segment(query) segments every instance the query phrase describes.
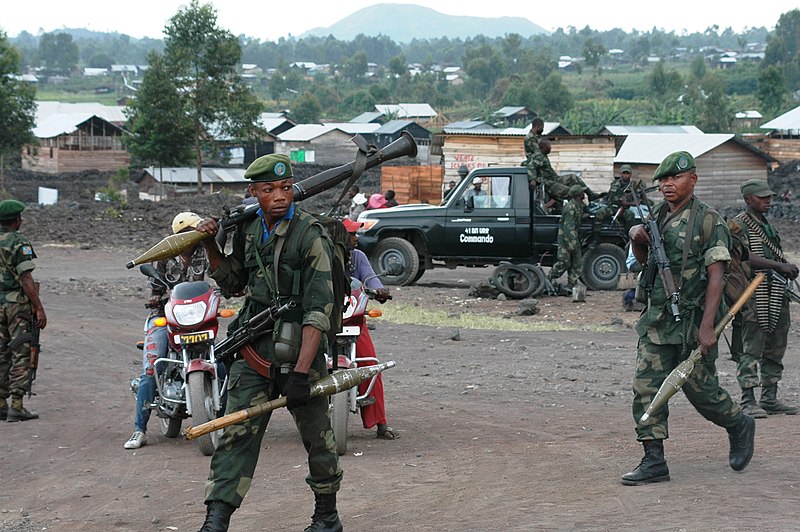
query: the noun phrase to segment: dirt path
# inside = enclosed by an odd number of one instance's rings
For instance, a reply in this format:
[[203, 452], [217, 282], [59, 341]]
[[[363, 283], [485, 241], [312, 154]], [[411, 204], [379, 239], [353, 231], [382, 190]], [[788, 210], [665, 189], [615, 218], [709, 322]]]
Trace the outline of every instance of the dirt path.
[[[398, 366], [385, 374], [388, 421], [402, 436], [394, 442], [379, 441], [354, 418], [350, 422], [349, 453], [342, 458], [345, 477], [338, 505], [348, 531], [408, 530], [798, 530], [799, 477], [798, 416], [775, 417], [758, 422], [756, 457], [741, 475], [728, 467], [726, 433], [702, 419], [681, 395], [672, 400], [672, 437], [666, 444], [672, 482], [633, 488], [619, 485], [619, 475], [633, 468], [641, 457], [630, 412], [630, 388], [636, 339], [630, 325], [636, 316], [620, 311], [619, 293], [590, 293], [589, 302], [579, 310], [565, 298], [542, 300], [543, 314], [525, 319], [575, 323], [576, 330], [541, 333], [460, 330], [460, 341], [452, 340], [454, 329], [377, 323], [373, 336], [382, 358], [395, 360]], [[204, 514], [203, 489], [209, 462], [190, 441], [163, 439], [151, 422], [151, 443], [134, 453], [121, 448], [132, 429], [134, 402], [127, 383], [139, 370], [139, 353], [135, 348], [144, 317], [143, 277], [122, 267], [129, 255], [115, 251], [39, 246], [38, 274], [49, 316], [35, 397], [27, 403], [43, 416], [36, 422], [0, 424], [0, 531], [67, 530], [198, 530]], [[300, 530], [309, 523], [313, 497], [303, 480], [306, 472], [304, 451], [286, 412], [277, 412], [270, 426], [252, 489], [232, 523], [232, 530]], [[486, 269], [427, 272], [418, 286], [395, 291], [395, 302], [433, 307], [465, 300], [469, 282], [486, 274]], [[798, 326], [791, 331], [782, 397], [800, 404]], [[513, 314], [516, 302], [471, 301], [469, 311], [501, 315]], [[734, 367], [724, 346], [718, 368], [725, 387], [736, 391]], [[608, 324], [606, 333], [584, 330], [592, 324]]]

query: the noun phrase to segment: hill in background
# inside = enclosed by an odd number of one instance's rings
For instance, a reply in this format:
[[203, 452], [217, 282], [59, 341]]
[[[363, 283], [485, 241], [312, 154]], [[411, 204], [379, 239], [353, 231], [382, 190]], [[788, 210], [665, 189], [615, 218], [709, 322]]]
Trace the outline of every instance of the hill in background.
[[359, 34], [371, 36], [384, 35], [399, 43], [408, 43], [415, 39], [430, 39], [443, 37], [464, 39], [480, 35], [491, 37], [501, 37], [507, 34], [516, 33], [526, 37], [535, 34], [549, 34], [546, 30], [522, 17], [500, 17], [496, 18], [446, 15], [429, 8], [417, 5], [399, 4], [377, 4], [358, 11], [325, 28], [316, 28], [305, 33], [299, 37], [313, 36], [324, 37], [331, 35], [340, 40], [352, 40]]

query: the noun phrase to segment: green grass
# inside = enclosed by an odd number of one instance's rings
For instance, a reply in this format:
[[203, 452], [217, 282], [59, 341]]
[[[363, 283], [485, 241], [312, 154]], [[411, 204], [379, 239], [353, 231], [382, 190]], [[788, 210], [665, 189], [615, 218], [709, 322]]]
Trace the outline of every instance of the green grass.
[[393, 303], [382, 308], [383, 312], [382, 321], [398, 324], [405, 324], [422, 325], [436, 327], [447, 327], [463, 329], [475, 329], [505, 331], [532, 332], [567, 331], [587, 330], [597, 332], [607, 332], [613, 330], [613, 327], [599, 324], [571, 325], [558, 322], [530, 322], [470, 313], [460, 313], [455, 316], [450, 312], [442, 310], [430, 310], [411, 305]]

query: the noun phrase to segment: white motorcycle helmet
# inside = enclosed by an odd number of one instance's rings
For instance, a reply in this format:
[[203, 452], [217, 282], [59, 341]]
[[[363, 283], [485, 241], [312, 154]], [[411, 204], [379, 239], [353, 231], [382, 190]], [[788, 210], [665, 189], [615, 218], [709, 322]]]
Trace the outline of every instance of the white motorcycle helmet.
[[188, 228], [196, 228], [202, 220], [200, 216], [192, 212], [181, 212], [175, 216], [172, 222], [172, 230], [175, 235]]

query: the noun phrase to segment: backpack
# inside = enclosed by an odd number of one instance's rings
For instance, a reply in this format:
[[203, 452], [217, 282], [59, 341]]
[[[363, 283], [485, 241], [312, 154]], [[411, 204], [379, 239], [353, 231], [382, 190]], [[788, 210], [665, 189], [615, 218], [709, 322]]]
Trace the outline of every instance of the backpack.
[[[347, 273], [346, 266], [349, 254], [348, 249], [350, 237], [340, 220], [324, 215], [318, 215], [304, 211], [316, 221], [301, 226], [299, 238], [294, 241], [302, 242], [306, 231], [314, 225], [319, 225], [323, 230], [323, 238], [327, 238], [331, 242], [332, 250], [331, 273], [333, 289], [333, 308], [329, 316], [330, 326], [327, 336], [329, 346], [334, 345], [337, 334], [341, 332], [345, 302], [350, 297], [350, 277]], [[280, 250], [276, 247], [275, 265], [280, 261]], [[288, 231], [284, 238], [288, 241], [290, 233]], [[290, 230], [296, 226], [290, 226]]]

